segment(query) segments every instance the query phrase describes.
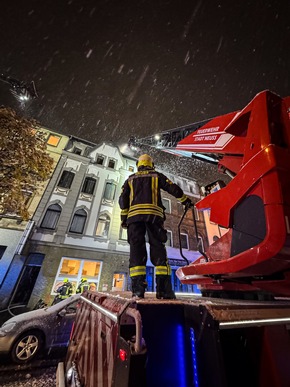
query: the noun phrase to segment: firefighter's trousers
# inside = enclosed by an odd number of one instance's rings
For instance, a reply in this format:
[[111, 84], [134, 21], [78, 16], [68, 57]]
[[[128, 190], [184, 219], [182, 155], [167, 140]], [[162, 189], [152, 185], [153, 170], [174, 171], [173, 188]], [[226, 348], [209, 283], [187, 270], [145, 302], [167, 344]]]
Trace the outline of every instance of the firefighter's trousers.
[[146, 269], [147, 255], [145, 237], [147, 231], [150, 248], [150, 259], [152, 263], [156, 268], [156, 275], [171, 275], [171, 269], [168, 264], [165, 243], [167, 240], [167, 232], [163, 226], [163, 222], [154, 223], [144, 222], [135, 222], [128, 225], [128, 242], [130, 245], [130, 260], [129, 264], [130, 272], [130, 276], [133, 277], [139, 275], [146, 275]]

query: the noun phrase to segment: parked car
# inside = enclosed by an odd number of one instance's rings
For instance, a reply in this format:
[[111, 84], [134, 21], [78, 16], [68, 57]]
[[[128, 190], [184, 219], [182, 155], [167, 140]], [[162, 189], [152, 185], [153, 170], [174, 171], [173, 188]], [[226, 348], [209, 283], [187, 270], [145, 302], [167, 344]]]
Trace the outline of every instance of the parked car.
[[9, 319], [0, 327], [0, 355], [9, 355], [12, 361], [19, 364], [30, 362], [34, 358], [50, 348], [64, 347], [68, 346], [72, 326], [75, 318], [77, 305], [81, 294], [76, 294], [52, 306], [20, 314]]

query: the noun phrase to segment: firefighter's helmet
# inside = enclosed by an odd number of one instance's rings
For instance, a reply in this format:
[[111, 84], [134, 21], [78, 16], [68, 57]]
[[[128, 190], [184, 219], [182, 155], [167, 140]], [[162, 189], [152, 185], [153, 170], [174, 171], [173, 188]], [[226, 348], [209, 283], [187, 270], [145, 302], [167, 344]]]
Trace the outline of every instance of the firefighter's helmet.
[[65, 278], [63, 281], [63, 283], [65, 283], [69, 282], [68, 278]]
[[82, 277], [81, 282], [87, 282], [87, 278], [83, 278]]
[[149, 167], [153, 168], [154, 166], [153, 159], [147, 154], [143, 154], [138, 158], [137, 165], [138, 168], [142, 166]]

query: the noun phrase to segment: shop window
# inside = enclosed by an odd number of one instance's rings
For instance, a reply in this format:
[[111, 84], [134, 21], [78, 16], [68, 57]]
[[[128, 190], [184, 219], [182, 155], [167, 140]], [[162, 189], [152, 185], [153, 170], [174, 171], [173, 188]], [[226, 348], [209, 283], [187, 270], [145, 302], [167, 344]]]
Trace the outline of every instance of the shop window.
[[165, 207], [165, 212], [170, 214], [171, 212], [171, 202], [170, 200], [166, 198], [162, 198], [162, 202], [164, 207]]
[[171, 247], [173, 246], [172, 239], [172, 231], [168, 230], [167, 231], [167, 239], [166, 246], [170, 246]]
[[47, 140], [47, 144], [52, 146], [57, 147], [61, 138], [61, 137], [54, 135], [51, 134], [51, 136], [50, 134]]
[[82, 234], [84, 229], [87, 217], [87, 214], [85, 210], [81, 209], [80, 209], [76, 211], [73, 217], [73, 218], [69, 231], [75, 233]]
[[81, 192], [84, 193], [88, 194], [93, 195], [96, 184], [96, 179], [90, 177], [86, 177], [82, 187]]
[[188, 235], [186, 233], [182, 233], [180, 234], [181, 240], [181, 246], [183, 249], [187, 249], [189, 248], [188, 245]]
[[116, 184], [109, 182], [107, 182], [105, 188], [104, 196], [103, 198], [110, 201], [113, 201], [115, 197], [116, 188]]
[[116, 164], [115, 160], [111, 159], [109, 159], [108, 166], [110, 168], [114, 169], [115, 167], [115, 162]]
[[109, 215], [105, 214], [101, 214], [99, 217], [97, 225], [96, 234], [96, 236], [107, 237], [108, 237], [110, 224], [110, 219]]
[[55, 291], [58, 287], [58, 286], [62, 284], [64, 279], [67, 278], [73, 284], [74, 290], [74, 294], [78, 285], [83, 277], [87, 278], [88, 282], [96, 284], [97, 290], [98, 288], [99, 280], [101, 272], [101, 262], [94, 260], [78, 259], [63, 257], [60, 264], [57, 275], [55, 279], [54, 284], [52, 288], [52, 294], [56, 294]]
[[66, 188], [70, 188], [72, 184], [74, 177], [74, 173], [69, 171], [63, 171], [63, 172], [59, 181], [57, 185], [58, 185], [58, 187]]
[[44, 217], [40, 226], [42, 228], [50, 229], [54, 230], [56, 227], [62, 210], [60, 205], [56, 204], [52, 204], [54, 205], [50, 205], [47, 209]]

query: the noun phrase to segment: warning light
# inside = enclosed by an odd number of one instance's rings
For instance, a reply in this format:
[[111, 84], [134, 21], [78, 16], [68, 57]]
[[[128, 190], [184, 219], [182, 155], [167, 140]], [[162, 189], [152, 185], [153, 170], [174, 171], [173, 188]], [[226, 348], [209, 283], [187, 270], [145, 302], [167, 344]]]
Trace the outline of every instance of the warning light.
[[119, 357], [121, 360], [122, 361], [128, 360], [127, 359], [127, 354], [125, 350], [121, 349], [119, 351]]

